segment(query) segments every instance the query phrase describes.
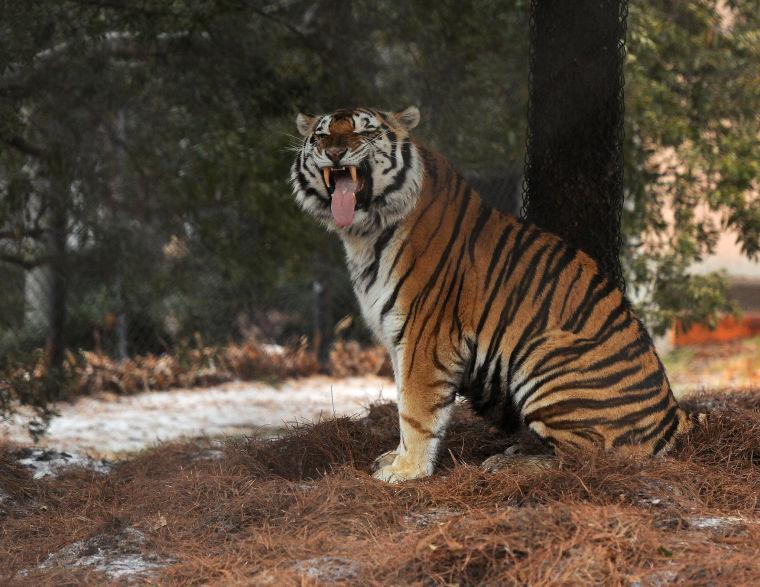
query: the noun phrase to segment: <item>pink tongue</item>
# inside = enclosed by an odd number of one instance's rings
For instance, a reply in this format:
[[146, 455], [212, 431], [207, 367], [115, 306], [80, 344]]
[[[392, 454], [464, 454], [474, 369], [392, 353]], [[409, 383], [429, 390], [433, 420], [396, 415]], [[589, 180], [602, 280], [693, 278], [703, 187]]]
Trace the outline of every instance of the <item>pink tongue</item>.
[[341, 227], [349, 226], [352, 222], [354, 217], [356, 200], [355, 194], [356, 188], [356, 184], [352, 181], [350, 177], [339, 177], [336, 182], [334, 191], [332, 195], [331, 208], [333, 216], [337, 225]]

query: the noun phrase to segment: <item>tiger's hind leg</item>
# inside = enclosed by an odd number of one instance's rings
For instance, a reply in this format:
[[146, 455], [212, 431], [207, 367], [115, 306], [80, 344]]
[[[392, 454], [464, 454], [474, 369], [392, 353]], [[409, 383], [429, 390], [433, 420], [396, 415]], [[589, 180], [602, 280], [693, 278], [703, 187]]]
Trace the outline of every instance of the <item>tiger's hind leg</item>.
[[585, 338], [571, 332], [557, 330], [545, 332], [529, 341], [510, 358], [512, 398], [525, 425], [551, 446], [561, 445], [586, 449], [601, 448], [605, 449], [622, 448], [629, 452], [640, 454], [657, 454], [669, 449], [677, 435], [691, 428], [689, 417], [678, 405], [670, 390], [664, 370], [649, 341], [641, 337], [596, 339]]

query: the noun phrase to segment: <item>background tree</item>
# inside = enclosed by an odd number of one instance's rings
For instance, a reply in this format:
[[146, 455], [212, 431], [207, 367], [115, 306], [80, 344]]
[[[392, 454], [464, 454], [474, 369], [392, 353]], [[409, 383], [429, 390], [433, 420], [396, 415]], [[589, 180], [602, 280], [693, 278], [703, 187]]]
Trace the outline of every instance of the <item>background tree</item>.
[[649, 326], [660, 333], [677, 317], [685, 322], [713, 320], [718, 311], [731, 309], [726, 300], [726, 281], [719, 275], [690, 275], [690, 265], [712, 253], [720, 231], [733, 231], [743, 251], [755, 260], [760, 250], [760, 151], [757, 128], [760, 99], [758, 92], [760, 53], [760, 1], [741, 2], [706, 1], [683, 3], [655, 2], [631, 3], [628, 32], [628, 61], [626, 69], [626, 205], [623, 228], [629, 245], [625, 253], [632, 293]]

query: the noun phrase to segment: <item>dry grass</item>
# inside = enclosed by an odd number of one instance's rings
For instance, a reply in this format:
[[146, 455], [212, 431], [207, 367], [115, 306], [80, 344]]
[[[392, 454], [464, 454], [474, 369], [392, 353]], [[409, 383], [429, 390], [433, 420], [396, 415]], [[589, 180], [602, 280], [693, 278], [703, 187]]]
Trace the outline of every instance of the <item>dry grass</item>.
[[199, 444], [165, 444], [122, 463], [108, 477], [77, 470], [53, 481], [34, 481], [14, 463], [10, 449], [0, 452], [0, 487], [7, 497], [0, 505], [0, 584], [96, 584], [109, 578], [91, 567], [51, 565], [23, 577], [16, 572], [37, 567], [48, 555], [80, 540], [96, 549], [113, 548], [129, 528], [139, 531], [145, 540], [129, 547], [166, 561], [153, 580], [175, 584], [475, 584], [734, 585], [760, 584], [757, 545], [760, 541], [760, 392], [692, 398], [691, 404], [712, 411], [709, 423], [666, 458], [633, 460], [614, 454], [562, 454], [549, 468], [537, 468], [519, 460], [498, 473], [486, 473], [477, 465], [508, 444], [462, 408], [456, 414], [439, 474], [429, 479], [394, 487], [374, 481], [367, 472], [373, 456], [393, 446], [398, 428], [392, 406], [378, 406], [363, 420], [340, 419], [298, 426], [277, 440], [231, 440], [218, 458]]
[[760, 336], [751, 338], [715, 343], [696, 344], [678, 348], [662, 357], [670, 379], [676, 390], [691, 389], [698, 389], [705, 386], [711, 389], [722, 387], [732, 389], [760, 386]]

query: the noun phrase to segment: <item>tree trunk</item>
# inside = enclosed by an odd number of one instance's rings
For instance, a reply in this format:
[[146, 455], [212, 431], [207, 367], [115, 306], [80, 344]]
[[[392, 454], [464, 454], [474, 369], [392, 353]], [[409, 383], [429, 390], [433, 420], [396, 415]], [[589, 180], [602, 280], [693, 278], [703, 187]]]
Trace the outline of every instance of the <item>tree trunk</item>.
[[[51, 287], [52, 273], [49, 263], [24, 271], [24, 317], [23, 326], [25, 331], [35, 336], [49, 331], [49, 325], [50, 311], [48, 293]], [[31, 251], [31, 255], [42, 257], [47, 256], [46, 243], [36, 239], [28, 238], [24, 243], [24, 247]], [[36, 218], [39, 214], [41, 203], [39, 195], [34, 194], [30, 197], [26, 205], [28, 218]]]
[[528, 141], [524, 186], [523, 214], [525, 218], [558, 235], [595, 258], [602, 269], [622, 288], [624, 284], [619, 258], [621, 242], [620, 220], [623, 198], [622, 134], [623, 130], [623, 70], [626, 11], [626, 0], [579, 0], [573, 3], [548, 0], [531, 0], [531, 76]]
[[49, 316], [46, 346], [47, 361], [51, 379], [55, 379], [55, 375], [59, 372], [63, 364], [65, 345], [66, 297], [66, 286], [67, 264], [66, 254], [67, 228], [67, 211], [61, 197], [52, 210], [48, 239], [50, 262], [50, 279], [48, 283], [48, 306]]

